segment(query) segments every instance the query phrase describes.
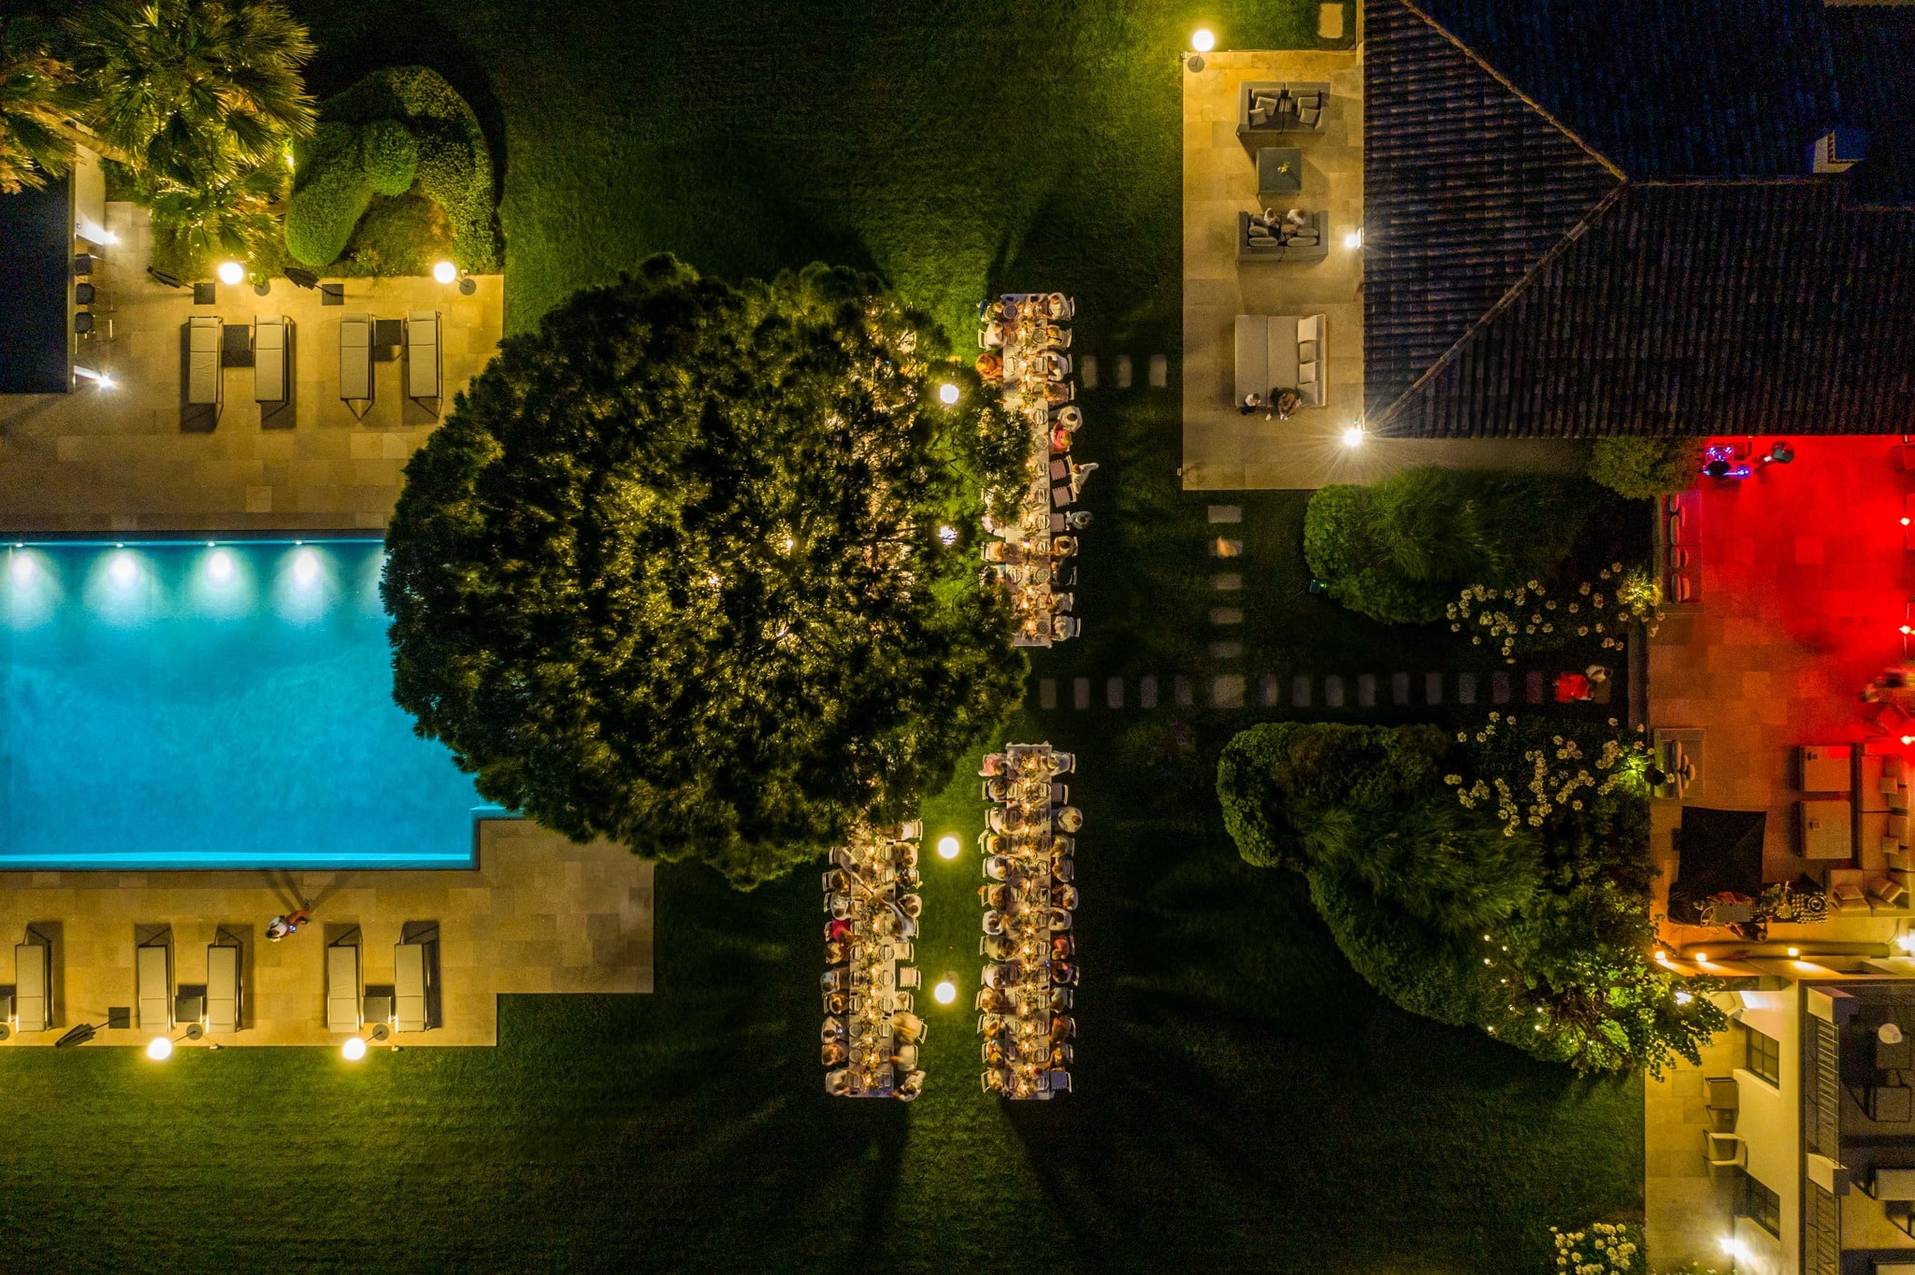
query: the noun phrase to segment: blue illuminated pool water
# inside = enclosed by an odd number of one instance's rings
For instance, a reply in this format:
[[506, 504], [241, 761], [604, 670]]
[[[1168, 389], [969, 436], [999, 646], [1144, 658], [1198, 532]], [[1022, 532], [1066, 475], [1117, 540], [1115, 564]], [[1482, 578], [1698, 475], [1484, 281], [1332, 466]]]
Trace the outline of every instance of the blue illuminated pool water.
[[441, 744], [414, 736], [411, 718], [392, 703], [387, 621], [378, 600], [381, 542], [331, 539], [314, 541], [63, 543], [9, 544], [0, 585], [0, 869], [461, 867], [473, 863], [476, 815], [493, 814]]

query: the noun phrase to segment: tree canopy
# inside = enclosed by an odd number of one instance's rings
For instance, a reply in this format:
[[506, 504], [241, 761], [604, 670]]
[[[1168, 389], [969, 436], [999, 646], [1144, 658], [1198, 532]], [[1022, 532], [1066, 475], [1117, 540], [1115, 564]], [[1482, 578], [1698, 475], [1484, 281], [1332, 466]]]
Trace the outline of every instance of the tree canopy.
[[53, 53], [48, 29], [24, 17], [0, 18], [0, 195], [43, 187], [48, 176], [59, 176], [68, 166], [72, 145], [64, 131], [66, 118], [79, 107], [72, 69]]
[[[734, 287], [661, 256], [615, 286], [579, 293], [529, 334], [510, 337], [411, 463], [390, 528], [384, 596], [393, 621], [395, 697], [423, 734], [444, 740], [486, 796], [578, 839], [606, 836], [663, 859], [699, 858], [746, 886], [818, 855], [860, 818], [896, 818], [951, 778], [957, 757], [1004, 716], [1024, 676], [1004, 599], [981, 578], [973, 549], [944, 540], [978, 525], [984, 493], [1013, 481], [1005, 439], [1018, 429], [955, 361], [932, 324], [856, 273], [822, 267]], [[969, 389], [954, 407], [938, 402], [937, 384]]]

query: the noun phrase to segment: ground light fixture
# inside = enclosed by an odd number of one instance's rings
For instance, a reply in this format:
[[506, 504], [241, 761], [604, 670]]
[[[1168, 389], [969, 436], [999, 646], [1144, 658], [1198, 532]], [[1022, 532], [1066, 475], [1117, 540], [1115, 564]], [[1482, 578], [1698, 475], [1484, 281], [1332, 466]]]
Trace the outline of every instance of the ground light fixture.
[[368, 1051], [366, 1042], [362, 1037], [354, 1035], [343, 1042], [341, 1048], [341, 1055], [346, 1061], [355, 1062], [362, 1060]]
[[1208, 53], [1214, 50], [1216, 42], [1215, 34], [1210, 28], [1197, 28], [1190, 37], [1190, 45], [1193, 50], [1200, 54]]
[[938, 400], [947, 407], [956, 405], [960, 398], [960, 389], [955, 383], [945, 382], [938, 387]]
[[244, 281], [246, 274], [244, 265], [237, 261], [229, 260], [220, 263], [217, 268], [216, 273], [220, 282], [227, 285], [237, 285]]
[[958, 539], [958, 533], [954, 526], [947, 524], [940, 526], [937, 533], [940, 543], [947, 547], [954, 546]]
[[1360, 250], [1363, 245], [1363, 230], [1359, 227], [1349, 231], [1344, 235], [1343, 242], [1345, 248], [1352, 251]]
[[1352, 424], [1344, 429], [1341, 433], [1340, 438], [1341, 445], [1346, 449], [1354, 450], [1362, 445], [1366, 437], [1366, 432], [1361, 425]]
[[960, 841], [955, 835], [947, 834], [939, 838], [936, 849], [940, 858], [947, 860], [955, 860], [960, 852]]
[[947, 978], [939, 981], [933, 988], [933, 998], [940, 1005], [951, 1005], [956, 1000], [957, 988], [953, 980]]
[[163, 1036], [158, 1036], [150, 1039], [145, 1049], [145, 1054], [148, 1059], [155, 1061], [163, 1061], [169, 1058], [173, 1051], [173, 1043], [170, 1038]]
[[448, 260], [440, 260], [433, 266], [432, 273], [435, 280], [441, 284], [448, 285], [453, 283], [457, 280], [458, 272], [456, 265]]

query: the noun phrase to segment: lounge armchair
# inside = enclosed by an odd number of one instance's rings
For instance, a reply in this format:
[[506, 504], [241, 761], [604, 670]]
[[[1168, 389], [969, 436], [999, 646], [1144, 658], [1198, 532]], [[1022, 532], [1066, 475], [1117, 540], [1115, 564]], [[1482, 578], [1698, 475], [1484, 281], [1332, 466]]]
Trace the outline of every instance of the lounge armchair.
[[327, 947], [327, 971], [326, 998], [328, 1031], [344, 1033], [357, 1033], [363, 1025], [360, 994], [360, 949], [355, 942], [339, 942]]
[[212, 1034], [230, 1034], [239, 1031], [243, 1010], [243, 992], [241, 964], [242, 948], [232, 942], [215, 942], [207, 948], [207, 985], [205, 1006], [206, 1030]]
[[432, 1003], [436, 996], [436, 942], [401, 942], [395, 946], [395, 973], [394, 1026], [397, 1031], [425, 1031], [435, 1024]]
[[222, 367], [223, 323], [217, 316], [191, 316], [187, 327], [188, 357], [187, 380], [187, 402], [194, 406], [212, 406], [216, 411], [223, 403], [223, 376]]
[[281, 403], [288, 398], [289, 369], [292, 322], [286, 316], [270, 317], [262, 316], [255, 319], [253, 336], [254, 358], [255, 401], [262, 403]]
[[441, 395], [440, 315], [435, 311], [420, 311], [409, 313], [405, 327], [408, 396], [416, 400], [438, 400]]
[[170, 1032], [174, 1025], [174, 1008], [170, 949], [163, 937], [136, 946], [136, 984], [139, 1028], [152, 1031]]
[[339, 332], [340, 372], [340, 398], [346, 402], [370, 402], [374, 393], [372, 359], [374, 320], [369, 314], [342, 315]]
[[22, 1032], [44, 1032], [52, 1027], [52, 969], [50, 945], [30, 930], [27, 941], [15, 946], [15, 981], [13, 1015], [15, 1029]]

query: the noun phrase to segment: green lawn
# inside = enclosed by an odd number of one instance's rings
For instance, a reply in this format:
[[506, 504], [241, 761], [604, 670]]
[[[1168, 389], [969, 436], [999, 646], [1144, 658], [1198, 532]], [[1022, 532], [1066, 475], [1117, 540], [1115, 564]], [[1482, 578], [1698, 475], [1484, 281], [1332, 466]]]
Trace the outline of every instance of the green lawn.
[[[1029, 712], [1006, 735], [1048, 738], [1081, 756], [1081, 1037], [1076, 1094], [1046, 1105], [984, 1100], [969, 1009], [933, 1014], [927, 1094], [914, 1105], [827, 1100], [817, 1056], [820, 911], [810, 874], [742, 896], [698, 868], [658, 872], [657, 994], [630, 998], [507, 998], [498, 1050], [378, 1052], [354, 1069], [321, 1050], [184, 1050], [162, 1069], [126, 1049], [0, 1053], [0, 1107], [12, 1116], [0, 1173], [0, 1227], [10, 1267], [339, 1265], [405, 1268], [821, 1269], [1246, 1270], [1529, 1275], [1543, 1266], [1546, 1228], [1639, 1210], [1642, 1174], [1640, 1081], [1581, 1082], [1478, 1037], [1396, 1012], [1350, 973], [1292, 875], [1242, 866], [1221, 827], [1211, 782], [1215, 749], [1255, 714]], [[882, 1], [562, 5], [528, 0], [427, 0], [404, 18], [343, 0], [294, 0], [325, 49], [315, 81], [330, 91], [377, 64], [422, 61], [449, 75], [501, 141], [510, 326], [524, 328], [561, 297], [665, 248], [720, 274], [760, 273], [818, 257], [875, 267], [968, 340], [970, 307], [991, 286], [1065, 287], [1080, 298], [1079, 351], [1172, 356], [1172, 388], [1088, 394], [1091, 530], [1081, 568], [1087, 637], [1035, 660], [1037, 677], [1158, 673], [1208, 671], [1206, 501], [1178, 491], [1177, 320], [1179, 269], [1178, 47], [1201, 19], [1229, 45], [1310, 44], [1314, 4], [1221, 0], [1203, 8], [1138, 0], [898, 4]], [[1247, 643], [1269, 668], [1359, 672], [1473, 666], [1465, 649], [1369, 623], [1301, 592], [1300, 497], [1271, 493], [1246, 500]], [[956, 866], [930, 858], [920, 968], [976, 988], [978, 781], [962, 777], [926, 807], [930, 832], [957, 831], [968, 850]]]

